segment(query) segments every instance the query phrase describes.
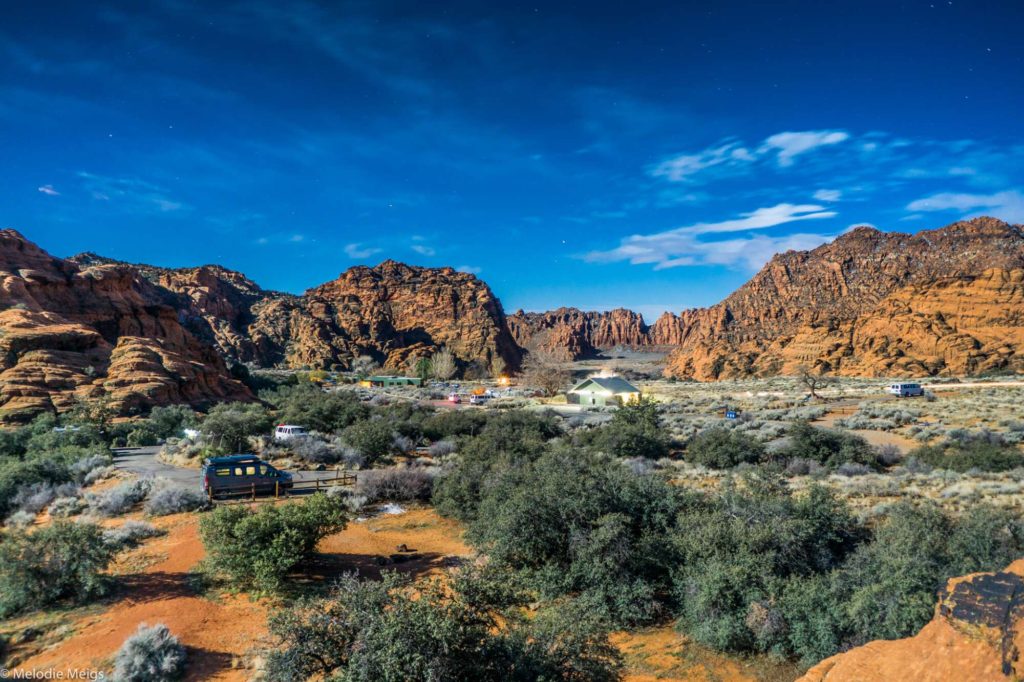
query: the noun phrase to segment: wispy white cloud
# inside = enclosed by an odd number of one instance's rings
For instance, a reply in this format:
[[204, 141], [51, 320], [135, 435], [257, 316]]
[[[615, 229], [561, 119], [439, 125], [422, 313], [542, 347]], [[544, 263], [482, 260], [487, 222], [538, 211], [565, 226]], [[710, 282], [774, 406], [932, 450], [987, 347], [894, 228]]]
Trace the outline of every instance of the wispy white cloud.
[[834, 202], [839, 201], [842, 197], [842, 191], [833, 189], [820, 189], [814, 192], [813, 197], [815, 200], [829, 202]]
[[49, 196], [59, 196], [60, 194], [51, 184], [47, 184], [36, 188], [39, 192]]
[[913, 212], [954, 211], [977, 213], [983, 213], [1012, 222], [1024, 222], [1024, 194], [1019, 190], [1008, 190], [989, 194], [979, 194], [944, 192], [936, 194], [913, 201], [906, 208]]
[[825, 130], [819, 131], [785, 132], [776, 134], [767, 138], [759, 151], [777, 151], [777, 161], [780, 167], [792, 166], [794, 157], [821, 147], [837, 144], [846, 141], [850, 136], [845, 131]]
[[475, 275], [480, 273], [483, 269], [479, 266], [461, 265], [456, 268], [457, 272], [461, 272]]
[[305, 235], [301, 234], [292, 234], [287, 240], [293, 243], [297, 243], [305, 241]]
[[654, 168], [651, 173], [655, 177], [664, 177], [670, 181], [677, 182], [684, 181], [706, 169], [718, 166], [732, 166], [743, 165], [754, 160], [753, 154], [737, 142], [728, 142], [713, 148], [709, 148], [694, 154], [686, 154], [665, 160]]
[[425, 244], [412, 244], [410, 248], [417, 253], [426, 256], [433, 256], [436, 254], [436, 250], [432, 247]]
[[651, 264], [660, 269], [690, 265], [742, 265], [752, 269], [760, 267], [775, 253], [781, 250], [810, 248], [829, 240], [829, 236], [814, 234], [794, 234], [782, 236], [752, 235], [723, 240], [707, 241], [699, 238], [706, 235], [750, 232], [799, 221], [829, 218], [837, 214], [819, 205], [799, 205], [784, 203], [742, 214], [739, 218], [713, 223], [698, 223], [648, 235], [633, 235], [623, 239], [618, 247], [605, 251], [593, 251], [582, 256], [585, 261], [601, 263], [627, 261], [632, 264]]
[[368, 258], [382, 251], [380, 248], [367, 246], [365, 247], [360, 243], [351, 243], [344, 246], [344, 251], [349, 258], [356, 259], [363, 259]]
[[736, 139], [727, 139], [714, 146], [699, 152], [682, 154], [665, 160], [654, 167], [650, 173], [655, 177], [662, 177], [673, 182], [681, 182], [690, 180], [709, 169], [731, 169], [735, 171], [760, 161], [774, 158], [779, 167], [786, 168], [793, 165], [795, 157], [812, 151], [818, 148], [837, 144], [846, 141], [850, 136], [847, 132], [837, 130], [787, 131], [769, 136], [753, 150]]
[[81, 180], [85, 189], [96, 200], [110, 202], [123, 210], [140, 213], [162, 213], [173, 212], [190, 208], [185, 203], [167, 197], [168, 191], [158, 185], [136, 177], [112, 177], [82, 171], [76, 174]]

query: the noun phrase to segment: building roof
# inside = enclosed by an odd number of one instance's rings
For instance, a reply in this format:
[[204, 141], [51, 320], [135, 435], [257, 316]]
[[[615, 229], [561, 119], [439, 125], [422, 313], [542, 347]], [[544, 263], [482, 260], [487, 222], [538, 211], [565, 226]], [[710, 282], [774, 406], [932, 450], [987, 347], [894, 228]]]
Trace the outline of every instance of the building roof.
[[589, 384], [593, 384], [599, 387], [605, 391], [612, 394], [629, 393], [639, 393], [639, 390], [621, 377], [615, 376], [613, 377], [592, 377], [585, 380], [573, 387], [569, 392], [580, 392]]

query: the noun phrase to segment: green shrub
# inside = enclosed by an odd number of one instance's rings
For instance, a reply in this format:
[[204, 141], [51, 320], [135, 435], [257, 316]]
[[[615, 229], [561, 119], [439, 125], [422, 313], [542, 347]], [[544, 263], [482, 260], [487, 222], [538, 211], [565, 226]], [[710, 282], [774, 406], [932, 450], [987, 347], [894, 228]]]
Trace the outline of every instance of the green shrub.
[[669, 568], [677, 559], [669, 536], [684, 494], [655, 473], [637, 474], [618, 461], [583, 451], [560, 449], [541, 455], [537, 460], [506, 469], [485, 489], [479, 508], [469, 526], [466, 536], [483, 550], [495, 565], [519, 571], [532, 589], [549, 598], [564, 594], [583, 594], [609, 623], [649, 622], [665, 610], [665, 596], [670, 588]]
[[765, 450], [761, 443], [747, 434], [722, 427], [715, 427], [701, 432], [691, 440], [686, 449], [686, 460], [714, 469], [728, 469], [744, 463], [753, 464], [763, 459]]
[[488, 420], [488, 416], [485, 411], [477, 410], [442, 410], [425, 418], [421, 425], [423, 435], [431, 441], [435, 441], [462, 436], [475, 436], [481, 431]]
[[371, 465], [375, 462], [393, 453], [394, 435], [391, 425], [383, 419], [372, 419], [352, 424], [341, 433], [343, 441], [358, 451], [365, 459], [367, 465]]
[[852, 463], [864, 464], [875, 469], [879, 468], [875, 451], [864, 439], [859, 436], [834, 430], [815, 427], [806, 422], [797, 422], [787, 431], [788, 441], [786, 446], [774, 453], [774, 458], [785, 461], [800, 458], [818, 462], [830, 468], [836, 468], [843, 464]]
[[317, 386], [309, 383], [303, 383], [293, 386], [282, 386], [272, 391], [261, 392], [260, 397], [278, 408], [278, 422], [303, 426], [308, 429], [326, 433], [340, 431], [358, 422], [369, 418], [370, 409], [358, 399], [356, 394], [345, 391], [325, 393]]
[[270, 591], [281, 587], [287, 575], [304, 560], [311, 556], [320, 540], [343, 529], [346, 524], [345, 504], [341, 498], [317, 494], [303, 501], [280, 505], [264, 505], [256, 509], [243, 505], [223, 506], [200, 518], [200, 533], [207, 555], [206, 563], [210, 572], [227, 577], [236, 588]]
[[764, 628], [752, 628], [749, 622], [760, 608], [763, 618], [777, 618], [766, 604], [770, 604], [777, 586], [791, 577], [826, 572], [837, 567], [864, 535], [847, 506], [826, 489], [814, 485], [805, 496], [793, 497], [776, 479], [747, 476], [740, 487], [730, 482], [721, 493], [680, 516], [675, 541], [680, 557], [672, 575], [681, 609], [680, 626], [697, 640], [723, 651], [768, 651], [780, 648], [779, 634]]
[[964, 472], [974, 469], [989, 472], [1007, 471], [1016, 468], [1024, 468], [1024, 454], [1016, 446], [995, 442], [979, 440], [968, 440], [964, 441], [950, 441], [941, 445], [921, 446], [915, 449], [908, 455], [935, 468]]
[[273, 423], [271, 417], [261, 405], [242, 403], [229, 403], [215, 406], [203, 420], [200, 430], [209, 443], [220, 452], [231, 453], [247, 452], [249, 448], [249, 438], [268, 433]]
[[25, 610], [43, 608], [64, 600], [79, 602], [104, 594], [107, 588], [107, 582], [101, 573], [111, 561], [115, 550], [104, 541], [102, 530], [93, 524], [56, 521], [53, 525], [30, 532], [10, 531], [0, 538], [0, 619]]
[[[267, 657], [267, 678], [273, 682], [295, 682], [313, 677], [368, 682], [379, 680], [476, 680], [481, 681], [590, 680], [597, 682], [616, 680], [622, 663], [617, 652], [607, 641], [607, 632], [581, 608], [562, 607], [555, 614], [546, 609], [530, 622], [517, 614], [474, 599], [485, 591], [451, 592], [435, 582], [413, 583], [407, 578], [388, 572], [378, 581], [359, 581], [352, 575], [345, 576], [326, 599], [302, 600], [294, 608], [275, 612], [270, 619], [270, 630], [281, 645]], [[455, 579], [454, 586], [465, 586], [465, 580]]]
[[562, 433], [553, 417], [514, 410], [490, 417], [477, 436], [462, 439], [458, 448], [459, 454], [451, 468], [435, 483], [434, 504], [441, 513], [465, 521], [475, 518], [484, 490], [505, 471], [519, 467], [541, 456], [547, 450], [547, 441]]

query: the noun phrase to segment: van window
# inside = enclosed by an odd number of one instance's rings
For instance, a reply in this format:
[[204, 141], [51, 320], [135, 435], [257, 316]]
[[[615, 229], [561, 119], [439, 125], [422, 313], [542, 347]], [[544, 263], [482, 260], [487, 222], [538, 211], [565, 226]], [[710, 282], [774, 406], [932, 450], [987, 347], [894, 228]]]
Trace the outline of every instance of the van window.
[[245, 474], [249, 476], [253, 476], [256, 475], [256, 467], [254, 466], [248, 466], [245, 470]]
[[265, 476], [269, 475], [270, 471], [268, 466], [266, 465], [260, 465], [259, 470], [261, 476]]
[[231, 468], [220, 468], [215, 470], [215, 476], [231, 476]]
[[243, 475], [243, 471], [242, 467], [235, 467], [234, 470], [234, 475], [237, 476], [241, 476]]

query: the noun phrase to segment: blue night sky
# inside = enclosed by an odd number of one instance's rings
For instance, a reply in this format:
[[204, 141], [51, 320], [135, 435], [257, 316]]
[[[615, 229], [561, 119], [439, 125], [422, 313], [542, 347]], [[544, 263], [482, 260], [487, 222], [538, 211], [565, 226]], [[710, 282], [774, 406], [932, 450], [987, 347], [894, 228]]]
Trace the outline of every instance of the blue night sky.
[[300, 292], [356, 265], [390, 258], [428, 266], [449, 265], [480, 274], [511, 310], [573, 305], [590, 309], [630, 306], [646, 315], [719, 301], [779, 250], [815, 247], [856, 224], [912, 232], [982, 213], [1024, 223], [1024, 2], [989, 1], [512, 3], [381, 2], [161, 1], [145, 3], [61, 2], [5, 3], [0, 36], [0, 225], [13, 227], [58, 256], [89, 250], [120, 259], [175, 267], [213, 262], [243, 271], [266, 288]]

